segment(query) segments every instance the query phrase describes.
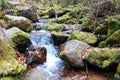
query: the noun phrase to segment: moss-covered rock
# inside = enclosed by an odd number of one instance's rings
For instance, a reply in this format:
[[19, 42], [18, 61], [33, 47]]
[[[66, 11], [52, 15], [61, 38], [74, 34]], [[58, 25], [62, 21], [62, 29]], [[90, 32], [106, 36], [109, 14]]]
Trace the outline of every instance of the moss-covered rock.
[[114, 76], [114, 80], [119, 80], [120, 78], [120, 62], [117, 67], [117, 70], [115, 75]]
[[82, 52], [86, 49], [90, 47], [89, 45], [83, 42], [81, 42], [77, 40], [72, 40], [67, 42], [66, 42], [63, 50], [60, 54], [59, 57], [64, 61], [67, 63], [73, 65], [71, 66], [79, 67], [83, 67], [84, 65], [84, 63], [82, 59]]
[[108, 48], [102, 49], [96, 48], [88, 52], [89, 55], [86, 57], [86, 60], [92, 65], [99, 67], [99, 68], [103, 68], [107, 69], [113, 67], [114, 65], [119, 63], [120, 61], [119, 57], [120, 55], [120, 49], [119, 48], [117, 49], [106, 49]]
[[104, 24], [100, 24], [96, 27], [95, 32], [95, 34], [103, 35], [107, 35], [107, 31], [108, 29], [106, 25]]
[[52, 24], [51, 26], [47, 27], [47, 30], [50, 31], [62, 31], [64, 28], [65, 27], [61, 24]]
[[[42, 18], [47, 18], [51, 18], [55, 16], [55, 12], [54, 9], [47, 9], [49, 10], [44, 11], [40, 14]], [[45, 17], [45, 16], [46, 16], [47, 17]]]
[[11, 40], [13, 47], [21, 52], [24, 52], [26, 49], [31, 43], [31, 41], [27, 33], [21, 32], [16, 32], [15, 35], [12, 36]]
[[69, 35], [62, 33], [58, 32], [60, 33], [54, 32], [51, 33], [53, 39], [55, 43], [55, 45], [59, 45], [67, 41], [67, 40], [69, 36]]
[[115, 32], [104, 41], [103, 40], [100, 44], [99, 42], [99, 47], [108, 47], [106, 46], [113, 47], [120, 47], [120, 37], [119, 33], [120, 35], [120, 30], [119, 30]]
[[71, 19], [71, 15], [70, 17], [69, 14], [66, 14], [64, 15], [58, 18], [60, 19], [56, 20], [57, 23], [64, 23], [68, 20]]
[[9, 27], [17, 27], [26, 32], [29, 32], [34, 29], [33, 28], [31, 21], [24, 17], [14, 16], [9, 15], [5, 15], [4, 18], [4, 19]]
[[[11, 45], [7, 43], [4, 39], [0, 39], [0, 64], [1, 62], [0, 67], [0, 79], [9, 80], [13, 80], [10, 78], [12, 78], [16, 80], [18, 79], [20, 79], [21, 76], [25, 73], [26, 69], [26, 67], [20, 64], [15, 60], [16, 58], [15, 52], [11, 46], [9, 46]], [[10, 76], [12, 77], [9, 77]], [[15, 78], [18, 78], [16, 79]]]
[[84, 32], [76, 30], [77, 31], [74, 31], [68, 39], [68, 40], [72, 40], [75, 39], [86, 43], [91, 44], [91, 45], [96, 43], [97, 41], [97, 39], [95, 35], [91, 33]]
[[81, 19], [83, 27], [84, 27], [84, 29], [88, 30], [93, 32], [95, 27], [94, 24], [94, 20], [90, 19], [92, 18], [85, 17]]
[[120, 29], [120, 18], [117, 16], [111, 16], [105, 19], [106, 23], [106, 25], [108, 28], [107, 35], [108, 37], [114, 33], [116, 31]]
[[73, 18], [75, 18], [79, 19], [83, 17], [87, 12], [88, 14], [90, 10], [86, 7], [82, 5], [77, 5], [74, 7], [73, 8], [70, 12], [70, 16]]

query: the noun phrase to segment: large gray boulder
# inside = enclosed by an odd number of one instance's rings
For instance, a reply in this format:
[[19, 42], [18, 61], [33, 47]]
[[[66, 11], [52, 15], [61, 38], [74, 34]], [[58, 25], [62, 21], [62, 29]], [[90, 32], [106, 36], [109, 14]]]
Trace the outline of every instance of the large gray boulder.
[[83, 67], [84, 65], [82, 58], [82, 52], [86, 49], [91, 47], [87, 44], [82, 42], [81, 42], [77, 40], [72, 40], [67, 42], [66, 41], [64, 49], [60, 54], [60, 58], [66, 62], [72, 65], [72, 66], [79, 67]]
[[36, 22], [37, 21], [39, 17], [37, 13], [37, 8], [35, 4], [33, 3], [31, 4], [27, 4], [30, 6], [16, 6], [17, 11], [18, 15], [17, 13], [18, 16], [23, 16], [29, 19], [34, 22]]
[[34, 29], [33, 28], [32, 24], [30, 20], [24, 17], [18, 16], [5, 15], [4, 18], [4, 19], [9, 27], [9, 28], [14, 26], [17, 27], [26, 32], [29, 32]]

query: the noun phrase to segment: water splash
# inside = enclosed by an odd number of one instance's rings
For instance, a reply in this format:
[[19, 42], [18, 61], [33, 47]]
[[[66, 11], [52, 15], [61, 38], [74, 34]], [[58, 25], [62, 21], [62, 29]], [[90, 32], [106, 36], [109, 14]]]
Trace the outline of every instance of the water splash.
[[47, 59], [46, 63], [42, 64], [44, 65], [40, 65], [36, 68], [40, 69], [43, 68], [51, 72], [54, 72], [59, 70], [60, 71], [64, 69], [64, 62], [60, 59], [58, 57], [58, 50], [56, 50], [53, 43], [54, 43], [51, 37], [51, 36], [50, 32], [43, 30], [39, 30], [41, 31], [32, 31], [31, 35], [30, 33], [30, 38], [32, 42], [34, 47], [41, 46], [45, 47], [47, 50]]

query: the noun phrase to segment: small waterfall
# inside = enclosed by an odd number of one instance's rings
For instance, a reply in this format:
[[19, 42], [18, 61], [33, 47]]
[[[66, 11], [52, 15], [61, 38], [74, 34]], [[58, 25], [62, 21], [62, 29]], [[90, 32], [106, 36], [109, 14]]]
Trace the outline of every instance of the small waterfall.
[[57, 20], [58, 18], [58, 14], [56, 12], [55, 17]]
[[61, 70], [59, 71], [63, 70], [64, 66], [64, 64], [62, 60], [58, 58], [58, 52], [55, 48], [53, 43], [54, 43], [51, 37], [51, 36], [50, 32], [43, 30], [39, 30], [41, 31], [32, 31], [31, 35], [30, 33], [30, 38], [32, 41], [34, 47], [38, 46], [42, 46], [46, 48], [47, 50], [47, 60], [45, 64], [44, 62], [44, 64], [37, 67], [39, 69], [43, 68], [51, 72], [56, 72], [54, 71], [58, 70], [56, 71]]

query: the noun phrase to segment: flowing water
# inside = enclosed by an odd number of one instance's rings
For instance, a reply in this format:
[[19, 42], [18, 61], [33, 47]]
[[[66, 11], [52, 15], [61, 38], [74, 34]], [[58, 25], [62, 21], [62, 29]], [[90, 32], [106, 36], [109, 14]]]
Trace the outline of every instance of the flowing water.
[[42, 46], [46, 48], [47, 50], [47, 61], [45, 63], [38, 66], [37, 67], [38, 69], [42, 69], [41, 68], [46, 70], [50, 72], [50, 73], [54, 73], [58, 71], [61, 72], [63, 72], [64, 66], [65, 65], [63, 61], [58, 57], [58, 50], [55, 48], [54, 43], [54, 42], [51, 37], [51, 33], [45, 30], [41, 30], [39, 31], [32, 31], [31, 35], [30, 33], [30, 38], [32, 42], [32, 46], [37, 47], [38, 46]]
[[[89, 79], [87, 80], [107, 80], [106, 76], [102, 75], [100, 74], [102, 73], [97, 73], [97, 75], [95, 70], [95, 72], [90, 70], [89, 73], [89, 78], [88, 75], [88, 67], [86, 64], [86, 69], [82, 70], [75, 70], [72, 68], [70, 68], [67, 66], [66, 65], [59, 57], [59, 50], [55, 48], [53, 38], [52, 40], [51, 34], [50, 32], [45, 30], [41, 30], [37, 31], [33, 30], [30, 34], [30, 38], [32, 42], [32, 46], [36, 47], [41, 46], [45, 47], [47, 51], [47, 61], [43, 64], [38, 65], [36, 68], [38, 70], [42, 72], [43, 74], [43, 76], [47, 77], [46, 79], [40, 79], [42, 76], [41, 76], [38, 78], [37, 77], [39, 76], [39, 75], [36, 77], [35, 77], [34, 77], [37, 72], [36, 72], [32, 74], [31, 73], [29, 74], [33, 75], [34, 78], [36, 80], [36, 78], [38, 79], [39, 80], [86, 80], [87, 76]], [[38, 22], [43, 24], [43, 28], [41, 29], [45, 29], [44, 28], [45, 21], [43, 20], [38, 20], [40, 21]], [[70, 77], [66, 79], [62, 79], [65, 77], [66, 77]], [[67, 67], [67, 72], [65, 72], [65, 70]], [[47, 72], [48, 73], [46, 76], [44, 73], [46, 73]], [[48, 76], [50, 75], [51, 76], [52, 74], [52, 77], [49, 77]], [[29, 78], [25, 79], [23, 80], [28, 80], [28, 79]], [[33, 80], [33, 79], [29, 79], [29, 80]], [[65, 75], [67, 76], [64, 76], [65, 73]], [[67, 75], [66, 74], [70, 74], [68, 75]]]

